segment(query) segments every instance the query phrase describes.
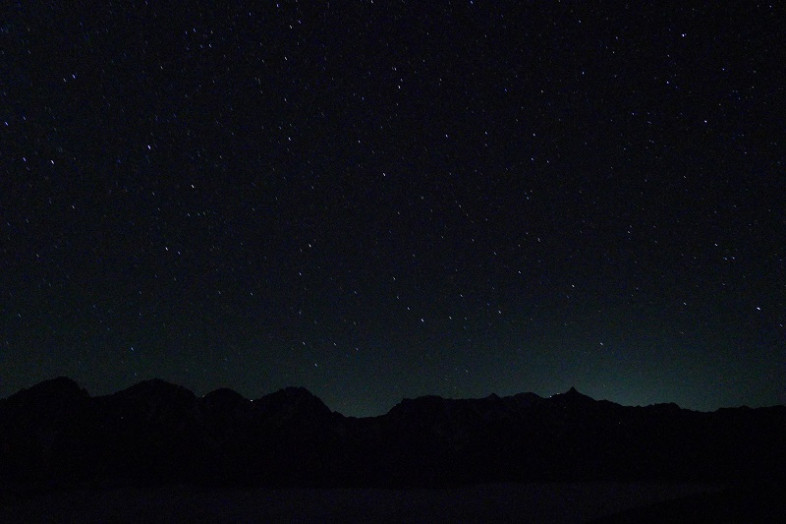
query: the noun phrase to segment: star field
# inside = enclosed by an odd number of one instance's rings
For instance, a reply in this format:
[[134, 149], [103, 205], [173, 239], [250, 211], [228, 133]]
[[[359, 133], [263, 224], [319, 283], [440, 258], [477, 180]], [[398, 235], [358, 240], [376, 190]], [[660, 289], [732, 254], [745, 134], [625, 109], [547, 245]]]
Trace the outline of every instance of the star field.
[[531, 391], [547, 396], [574, 386], [592, 396], [631, 405], [670, 401], [694, 409], [786, 403], [786, 221], [784, 157], [783, 7], [764, 2], [728, 7], [697, 1], [671, 6], [594, 2], [249, 2], [95, 3], [84, 0], [66, 5], [26, 2], [1, 8], [0, 52], [0, 397], [57, 374], [72, 376], [94, 394], [108, 393], [153, 376], [185, 385], [201, 395], [224, 385], [252, 398], [289, 385], [303, 385], [346, 415], [381, 414], [403, 398], [427, 394], [463, 397]]

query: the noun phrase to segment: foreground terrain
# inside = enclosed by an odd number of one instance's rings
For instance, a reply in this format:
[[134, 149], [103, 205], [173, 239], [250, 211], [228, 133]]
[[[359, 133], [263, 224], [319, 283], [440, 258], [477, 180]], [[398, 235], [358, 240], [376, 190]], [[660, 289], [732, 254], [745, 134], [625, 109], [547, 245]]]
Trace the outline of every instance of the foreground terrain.
[[613, 522], [668, 521], [694, 511], [694, 520], [767, 521], [771, 515], [785, 513], [778, 494], [786, 479], [786, 407], [722, 409], [711, 413], [689, 411], [672, 404], [628, 407], [587, 397], [574, 389], [545, 399], [529, 392], [504, 398], [493, 395], [480, 399], [446, 399], [432, 396], [404, 400], [383, 416], [357, 419], [333, 412], [304, 388], [288, 388], [252, 401], [226, 388], [198, 397], [184, 388], [158, 380], [146, 381], [109, 396], [92, 397], [70, 379], [60, 377], [0, 399], [0, 521], [77, 521], [331, 521], [417, 521], [578, 522], [602, 518]]

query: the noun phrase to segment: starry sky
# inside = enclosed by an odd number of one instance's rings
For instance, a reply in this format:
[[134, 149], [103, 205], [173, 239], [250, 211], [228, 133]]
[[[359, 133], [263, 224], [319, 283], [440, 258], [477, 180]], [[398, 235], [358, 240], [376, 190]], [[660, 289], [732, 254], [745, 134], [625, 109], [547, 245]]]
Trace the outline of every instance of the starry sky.
[[289, 385], [304, 386], [346, 416], [382, 414], [403, 398], [431, 394], [466, 398], [531, 391], [546, 396], [575, 387], [589, 395], [631, 405], [671, 401], [693, 409], [786, 403], [786, 204], [783, 6], [769, 2], [431, 1], [78, 1], [68, 2], [4, 2], [0, 12], [0, 397], [56, 375], [69, 375], [94, 394], [106, 394], [155, 376], [203, 393], [227, 386], [252, 399]]

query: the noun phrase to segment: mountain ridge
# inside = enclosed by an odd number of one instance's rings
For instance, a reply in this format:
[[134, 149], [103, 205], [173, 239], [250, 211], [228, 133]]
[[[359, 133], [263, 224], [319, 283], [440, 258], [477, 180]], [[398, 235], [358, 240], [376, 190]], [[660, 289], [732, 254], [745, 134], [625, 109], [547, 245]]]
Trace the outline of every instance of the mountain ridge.
[[156, 379], [144, 381], [112, 394], [92, 397], [73, 380], [61, 377], [23, 389], [0, 402], [0, 478], [6, 486], [59, 486], [121, 484], [144, 485], [179, 482], [215, 485], [322, 486], [436, 486], [511, 481], [616, 480], [786, 481], [786, 406], [727, 408], [713, 412], [696, 412], [671, 404], [624, 406], [605, 400], [596, 400], [573, 389], [545, 398], [532, 393], [464, 399], [448, 399], [433, 395], [402, 400], [382, 416], [355, 418], [331, 410], [306, 388], [287, 387], [253, 400], [225, 387], [199, 397], [184, 387]]
[[38, 394], [48, 389], [58, 389], [69, 395], [79, 395], [93, 399], [122, 394], [126, 395], [158, 388], [176, 390], [189, 394], [196, 399], [203, 399], [217, 395], [231, 395], [252, 403], [261, 401], [272, 395], [282, 395], [297, 396], [297, 392], [315, 398], [332, 412], [347, 418], [364, 419], [376, 418], [387, 414], [400, 405], [425, 399], [438, 399], [442, 401], [478, 401], [490, 399], [510, 400], [514, 399], [523, 400], [528, 403], [561, 400], [566, 400], [570, 402], [583, 401], [607, 403], [626, 408], [641, 408], [668, 407], [699, 413], [713, 413], [721, 411], [740, 409], [758, 410], [772, 408], [786, 407], [783, 403], [769, 406], [750, 407], [745, 405], [719, 407], [714, 410], [700, 410], [683, 407], [674, 402], [658, 402], [650, 404], [628, 405], [605, 399], [596, 399], [577, 390], [576, 386], [571, 386], [568, 390], [545, 397], [532, 392], [521, 392], [509, 395], [501, 396], [494, 392], [490, 393], [484, 397], [444, 397], [440, 395], [430, 394], [414, 397], [405, 397], [385, 412], [377, 415], [354, 416], [344, 414], [327, 406], [318, 396], [303, 386], [286, 386], [256, 398], [248, 398], [228, 387], [219, 387], [200, 396], [183, 386], [175, 384], [159, 378], [154, 378], [142, 380], [125, 388], [111, 393], [93, 396], [75, 380], [66, 376], [59, 376], [51, 379], [47, 379], [17, 391], [4, 398], [0, 397], [0, 402], [11, 400], [21, 395]]

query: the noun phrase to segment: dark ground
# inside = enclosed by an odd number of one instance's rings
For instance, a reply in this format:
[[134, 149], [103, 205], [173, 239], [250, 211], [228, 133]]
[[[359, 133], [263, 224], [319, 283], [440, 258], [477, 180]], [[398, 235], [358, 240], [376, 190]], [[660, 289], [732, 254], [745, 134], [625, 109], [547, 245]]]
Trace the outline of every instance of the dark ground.
[[[218, 489], [212, 490], [183, 486], [142, 489], [76, 490], [6, 500], [0, 510], [0, 522], [300, 522], [517, 522], [562, 523], [587, 522], [597, 518], [602, 522], [637, 522], [646, 517], [646, 522], [679, 521], [681, 515], [693, 516], [695, 522], [696, 509], [701, 512], [714, 511], [711, 516], [725, 515], [729, 507], [745, 508], [742, 496], [730, 497], [718, 487], [705, 484], [671, 484], [594, 482], [578, 483], [498, 484], [446, 489]], [[749, 521], [732, 511], [733, 522]]]

